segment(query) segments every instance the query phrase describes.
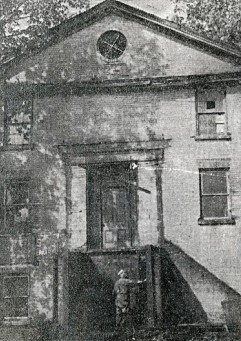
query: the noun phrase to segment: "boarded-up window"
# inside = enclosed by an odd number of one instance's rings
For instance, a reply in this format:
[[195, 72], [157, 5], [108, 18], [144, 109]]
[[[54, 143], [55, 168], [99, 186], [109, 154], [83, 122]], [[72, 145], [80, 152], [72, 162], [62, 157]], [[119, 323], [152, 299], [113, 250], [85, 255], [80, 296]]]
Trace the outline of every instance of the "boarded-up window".
[[14, 93], [12, 97], [8, 96], [5, 103], [5, 137], [4, 139], [5, 145], [24, 145], [29, 144], [31, 139], [32, 121], [32, 114], [33, 110], [32, 99], [31, 95], [27, 93], [24, 97], [18, 94]]
[[24, 317], [28, 317], [28, 307], [29, 285], [29, 281], [28, 276], [24, 275], [14, 275], [10, 276], [3, 276], [3, 295], [4, 317], [7, 318]]
[[225, 91], [222, 89], [206, 89], [198, 91], [197, 98], [197, 103], [198, 135], [205, 137], [221, 137], [227, 135], [227, 120], [225, 106]]
[[216, 218], [225, 218], [229, 217], [230, 208], [229, 201], [228, 172], [228, 170], [224, 169], [213, 169], [209, 170], [200, 170], [200, 178], [201, 200], [201, 217], [209, 219]]

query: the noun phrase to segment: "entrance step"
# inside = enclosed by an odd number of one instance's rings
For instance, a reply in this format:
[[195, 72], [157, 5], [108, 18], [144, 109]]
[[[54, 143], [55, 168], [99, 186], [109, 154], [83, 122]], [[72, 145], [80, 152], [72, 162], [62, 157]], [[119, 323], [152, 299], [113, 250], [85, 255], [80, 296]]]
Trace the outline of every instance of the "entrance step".
[[139, 332], [134, 335], [121, 335], [117, 336], [117, 335], [113, 333], [105, 334], [99, 334], [91, 335], [85, 340], [78, 340], [81, 341], [241, 341], [241, 333], [237, 331], [236, 332], [232, 331], [233, 332], [223, 331], [191, 331], [187, 328], [186, 330], [175, 330], [161, 333], [160, 331], [156, 331], [148, 332], [145, 331]]

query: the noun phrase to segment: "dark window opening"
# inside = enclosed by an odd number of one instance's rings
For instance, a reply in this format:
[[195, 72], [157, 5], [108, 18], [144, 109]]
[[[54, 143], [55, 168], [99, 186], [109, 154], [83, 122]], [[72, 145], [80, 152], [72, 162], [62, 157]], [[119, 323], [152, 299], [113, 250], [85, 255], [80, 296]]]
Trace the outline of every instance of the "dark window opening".
[[208, 105], [206, 107], [208, 110], [216, 108], [215, 107], [215, 101], [207, 101], [206, 105]]
[[0, 233], [12, 234], [27, 233], [31, 232], [31, 229], [38, 226], [39, 222], [40, 196], [41, 195], [40, 190], [41, 190], [38, 182], [25, 178], [21, 179], [7, 179], [3, 187], [3, 194], [2, 211], [1, 218], [2, 216], [1, 227]]
[[6, 100], [5, 109], [5, 130], [4, 141], [5, 145], [26, 145], [30, 143], [31, 139], [32, 122], [33, 106], [32, 99], [30, 96], [25, 98], [16, 95]]
[[7, 318], [28, 317], [28, 311], [29, 281], [28, 276], [18, 276], [15, 275], [11, 276], [3, 276], [3, 289], [4, 311], [4, 317]]

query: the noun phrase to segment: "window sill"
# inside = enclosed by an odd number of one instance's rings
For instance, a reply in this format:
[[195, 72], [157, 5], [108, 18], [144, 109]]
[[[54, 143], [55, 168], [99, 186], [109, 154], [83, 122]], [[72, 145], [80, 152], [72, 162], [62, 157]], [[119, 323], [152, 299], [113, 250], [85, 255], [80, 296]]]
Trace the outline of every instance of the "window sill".
[[194, 136], [195, 141], [199, 141], [214, 140], [231, 140], [231, 134], [228, 133], [227, 135], [202, 135]]
[[234, 218], [232, 217], [228, 217], [226, 218], [213, 218], [215, 219], [199, 218], [198, 220], [198, 224], [201, 225], [234, 225], [236, 223]]
[[17, 237], [21, 237], [32, 236], [37, 235], [35, 234], [39, 231], [35, 229], [36, 230], [31, 230], [24, 232], [15, 232], [11, 233], [4, 231], [0, 230], [0, 238], [3, 237], [10, 237], [12, 238]]
[[29, 317], [4, 317], [3, 322], [4, 325], [25, 325], [29, 324]]
[[86, 251], [86, 253], [92, 255], [115, 254], [133, 253], [135, 254], [140, 251], [143, 251], [143, 248], [141, 247], [129, 247], [131, 248], [113, 249], [90, 249]]
[[34, 144], [29, 144], [27, 145], [6, 145], [0, 146], [0, 152], [3, 151], [18, 151], [33, 150], [34, 148]]

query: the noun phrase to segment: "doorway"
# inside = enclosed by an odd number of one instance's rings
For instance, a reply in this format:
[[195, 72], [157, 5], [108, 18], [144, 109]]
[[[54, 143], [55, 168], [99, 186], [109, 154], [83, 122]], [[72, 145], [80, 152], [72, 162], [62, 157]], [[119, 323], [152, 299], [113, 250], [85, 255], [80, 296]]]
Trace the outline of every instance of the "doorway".
[[94, 165], [87, 168], [87, 241], [89, 249], [121, 249], [133, 247], [135, 242], [137, 223], [137, 170], [132, 168], [130, 163], [121, 163]]

